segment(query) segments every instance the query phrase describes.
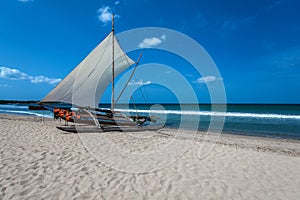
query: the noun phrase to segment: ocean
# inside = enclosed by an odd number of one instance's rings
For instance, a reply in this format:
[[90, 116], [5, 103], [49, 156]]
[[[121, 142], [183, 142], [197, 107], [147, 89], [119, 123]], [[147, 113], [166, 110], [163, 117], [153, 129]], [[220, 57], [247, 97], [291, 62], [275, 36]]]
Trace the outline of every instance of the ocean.
[[[148, 110], [152, 105], [140, 104], [135, 107], [132, 105], [128, 107], [124, 105], [117, 106], [117, 110], [129, 112], [132, 114], [137, 114], [135, 113], [150, 115], [156, 117], [158, 123], [164, 123], [167, 128], [181, 128], [185, 129], [196, 128], [202, 131], [207, 131], [211, 121], [211, 117], [214, 116], [218, 119], [218, 117], [225, 119], [223, 129], [223, 133], [237, 134], [241, 135], [291, 139], [300, 140], [300, 105], [268, 104], [230, 104], [226, 106], [227, 110], [226, 112], [211, 111], [211, 105], [203, 104], [198, 105], [188, 104], [181, 105], [175, 104], [165, 104], [152, 107], [151, 111]], [[0, 113], [5, 114], [12, 114], [42, 117], [53, 118], [53, 114], [49, 111], [45, 110], [41, 110], [33, 111], [28, 109], [29, 105], [23, 104], [0, 104]], [[103, 104], [102, 107], [109, 107], [109, 104]]]

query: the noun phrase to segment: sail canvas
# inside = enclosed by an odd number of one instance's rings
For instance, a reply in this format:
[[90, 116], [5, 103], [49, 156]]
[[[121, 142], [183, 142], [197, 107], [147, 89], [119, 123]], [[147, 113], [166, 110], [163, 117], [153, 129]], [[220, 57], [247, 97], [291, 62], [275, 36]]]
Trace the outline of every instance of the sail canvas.
[[116, 77], [119, 74], [134, 63], [134, 61], [126, 55], [121, 48], [114, 35], [112, 31], [79, 65], [64, 79], [41, 101], [42, 103], [51, 102], [59, 102], [68, 103], [79, 106], [86, 107], [97, 108], [102, 95], [111, 81], [112, 81], [112, 48], [114, 48], [114, 72]]

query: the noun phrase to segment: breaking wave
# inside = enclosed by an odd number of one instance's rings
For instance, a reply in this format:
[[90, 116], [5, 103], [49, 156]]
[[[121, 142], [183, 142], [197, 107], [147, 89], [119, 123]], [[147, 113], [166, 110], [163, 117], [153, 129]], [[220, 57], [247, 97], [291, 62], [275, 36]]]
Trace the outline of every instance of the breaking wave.
[[300, 115], [286, 115], [282, 114], [264, 113], [252, 113], [232, 112], [223, 112], [203, 111], [189, 111], [169, 110], [143, 110], [125, 109], [115, 109], [118, 111], [131, 112], [155, 114], [167, 114], [186, 115], [206, 116], [210, 116], [229, 117], [233, 117], [252, 118], [261, 118], [280, 119], [295, 119], [300, 120]]
[[53, 118], [53, 115], [49, 114], [43, 114], [37, 113], [26, 111], [10, 110], [0, 110], [0, 113], [7, 114], [12, 114], [27, 115], [41, 117], [49, 118]]

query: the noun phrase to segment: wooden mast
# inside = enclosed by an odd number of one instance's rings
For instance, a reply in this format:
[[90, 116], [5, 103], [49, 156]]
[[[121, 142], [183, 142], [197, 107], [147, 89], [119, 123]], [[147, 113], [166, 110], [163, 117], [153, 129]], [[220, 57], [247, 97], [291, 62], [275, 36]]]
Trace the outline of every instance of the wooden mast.
[[114, 102], [115, 104], [114, 99], [114, 75], [115, 77], [114, 70], [114, 14], [112, 14], [112, 93], [111, 106], [111, 110], [113, 113], [114, 109]]

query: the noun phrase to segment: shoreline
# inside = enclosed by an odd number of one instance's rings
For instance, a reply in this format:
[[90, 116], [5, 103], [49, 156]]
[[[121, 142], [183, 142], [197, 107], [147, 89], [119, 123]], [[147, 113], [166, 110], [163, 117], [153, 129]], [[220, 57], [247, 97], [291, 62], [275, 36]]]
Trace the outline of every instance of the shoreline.
[[[294, 156], [300, 156], [300, 140], [294, 139], [279, 138], [265, 137], [247, 135], [243, 135], [230, 133], [217, 133], [218, 139], [214, 138], [217, 136], [213, 133], [208, 133], [203, 131], [179, 130], [171, 128], [163, 128], [160, 132], [161, 136], [173, 137], [177, 135], [176, 139], [191, 139], [197, 142], [198, 141], [215, 142], [218, 144], [233, 146], [255, 150], [262, 151], [266, 151], [286, 154]], [[15, 121], [18, 120], [24, 121], [41, 123], [42, 124], [49, 123], [61, 134], [77, 134], [62, 131], [55, 128], [58, 124], [58, 120], [55, 121], [51, 118], [35, 116], [28, 116], [9, 114], [0, 114], [0, 121], [2, 119]], [[247, 140], [247, 146], [242, 143]], [[61, 124], [65, 124], [62, 121]], [[104, 132], [108, 134], [110, 132]], [[293, 146], [294, 143], [297, 146]]]
[[[280, 150], [281, 153], [285, 153], [296, 156], [300, 156], [300, 140], [294, 139], [278, 138], [247, 135], [237, 134], [225, 132], [217, 133], [218, 141], [213, 136], [213, 139], [209, 138], [210, 135], [214, 136], [214, 133], [208, 133], [204, 131], [193, 131], [185, 129], [183, 130], [177, 130], [180, 132], [185, 132], [178, 137], [178, 139], [192, 139], [196, 141], [201, 140], [199, 141], [215, 142], [216, 140], [216, 144], [221, 144], [226, 145], [243, 147], [252, 149], [257, 150], [264, 151], [277, 152], [278, 148], [282, 147], [290, 143], [299, 145], [299, 148], [294, 149], [290, 148], [287, 148], [283, 151]], [[47, 122], [52, 124], [54, 128], [58, 124], [58, 120], [54, 121], [53, 118], [42, 117], [38, 116], [26, 116], [15, 114], [0, 114], [0, 120], [3, 119], [15, 121], [16, 120], [38, 122], [43, 123]], [[163, 128], [161, 132], [162, 135], [171, 136], [175, 136], [177, 129], [169, 128]], [[248, 145], [253, 144], [250, 146], [241, 145], [241, 141], [246, 141], [244, 140], [248, 140]], [[71, 133], [62, 131], [55, 129], [62, 134], [77, 134], [75, 133]], [[275, 144], [276, 148], [270, 145]], [[205, 136], [209, 136], [208, 137], [204, 139]], [[267, 146], [264, 142], [268, 143]], [[62, 124], [64, 124], [62, 120]]]
[[[263, 132], [259, 133], [256, 133], [252, 134], [248, 131], [234, 131], [224, 130], [226, 131], [222, 131], [222, 135], [228, 135], [245, 137], [256, 138], [276, 139], [281, 140], [296, 141], [300, 141], [300, 137], [294, 138], [296, 137], [287, 137], [273, 136]], [[0, 119], [2, 114], [2, 116], [13, 116], [38, 118], [47, 119], [53, 119], [52, 117], [46, 116], [42, 116], [27, 114], [29, 115], [14, 113], [10, 113], [8, 114], [4, 113], [0, 113]], [[175, 130], [176, 130], [176, 128], [169, 127], [166, 129]], [[207, 131], [201, 130], [196, 131], [200, 133]], [[191, 130], [187, 129], [183, 129], [188, 132]], [[258, 134], [260, 135], [257, 135]]]

